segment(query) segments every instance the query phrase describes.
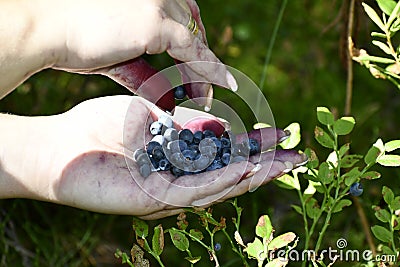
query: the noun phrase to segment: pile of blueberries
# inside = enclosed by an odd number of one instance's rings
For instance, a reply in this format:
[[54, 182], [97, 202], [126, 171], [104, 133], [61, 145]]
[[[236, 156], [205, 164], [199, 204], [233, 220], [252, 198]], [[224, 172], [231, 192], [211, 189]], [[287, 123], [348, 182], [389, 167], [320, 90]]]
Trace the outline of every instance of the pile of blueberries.
[[137, 149], [134, 153], [134, 158], [139, 169], [140, 174], [144, 177], [148, 177], [153, 171], [169, 171], [176, 177], [210, 171], [222, 168], [233, 162], [245, 161], [249, 156], [260, 153], [260, 146], [257, 140], [249, 138], [248, 140], [238, 143], [235, 142], [236, 139], [231, 132], [226, 131], [220, 136], [216, 136], [214, 132], [210, 130], [192, 132], [189, 128], [178, 131], [174, 128], [172, 118], [166, 115], [161, 115], [159, 119], [150, 125], [150, 131], [153, 136], [152, 140], [146, 144], [144, 148]]

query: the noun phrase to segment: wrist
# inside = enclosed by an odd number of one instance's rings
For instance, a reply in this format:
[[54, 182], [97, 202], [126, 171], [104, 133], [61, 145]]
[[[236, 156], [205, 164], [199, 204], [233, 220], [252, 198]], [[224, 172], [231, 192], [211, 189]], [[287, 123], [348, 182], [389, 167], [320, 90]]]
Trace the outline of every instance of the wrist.
[[55, 155], [55, 147], [53, 139], [55, 138], [57, 127], [56, 120], [52, 119], [53, 116], [45, 117], [27, 117], [3, 114], [0, 114], [0, 124], [4, 130], [0, 132], [0, 198], [27, 198], [43, 200], [51, 200], [52, 193], [51, 184], [51, 178], [54, 173], [54, 167], [52, 165]]

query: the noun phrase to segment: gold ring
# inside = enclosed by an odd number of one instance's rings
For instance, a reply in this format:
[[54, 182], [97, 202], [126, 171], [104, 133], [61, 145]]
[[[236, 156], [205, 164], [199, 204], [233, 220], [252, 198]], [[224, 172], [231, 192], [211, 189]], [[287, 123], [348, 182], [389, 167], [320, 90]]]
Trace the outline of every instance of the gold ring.
[[192, 34], [197, 35], [198, 31], [199, 30], [196, 22], [193, 18], [192, 15], [190, 15], [188, 24], [186, 26], [189, 30], [190, 32], [191, 30]]

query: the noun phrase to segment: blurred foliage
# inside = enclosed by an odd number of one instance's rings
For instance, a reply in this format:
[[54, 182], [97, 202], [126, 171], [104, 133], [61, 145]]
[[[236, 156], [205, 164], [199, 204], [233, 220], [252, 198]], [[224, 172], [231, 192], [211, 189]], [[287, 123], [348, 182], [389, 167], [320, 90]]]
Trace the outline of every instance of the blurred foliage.
[[[284, 127], [294, 121], [299, 122], [302, 128], [303, 141], [297, 148], [311, 147], [320, 154], [329, 152], [320, 149], [313, 140], [314, 127], [317, 123], [314, 113], [317, 106], [326, 106], [337, 114], [342, 114], [344, 109], [346, 79], [345, 48], [346, 26], [349, 1], [289, 1], [284, 13], [267, 71], [266, 81], [262, 88], [272, 110], [278, 127]], [[134, 237], [131, 229], [132, 217], [97, 214], [34, 200], [0, 200], [0, 266], [114, 266], [118, 261], [114, 256], [115, 249], [129, 251]], [[259, 84], [264, 66], [265, 56], [281, 4], [279, 0], [220, 1], [198, 0], [202, 17], [207, 30], [209, 45], [223, 62], [243, 72]], [[86, 99], [111, 94], [130, 94], [127, 90], [104, 77], [72, 74], [47, 69], [33, 76], [0, 102], [0, 112], [28, 115], [48, 115], [62, 112]], [[354, 70], [352, 115], [356, 118], [357, 123], [351, 138], [352, 148], [356, 153], [365, 154], [373, 142], [380, 137], [385, 141], [399, 138], [400, 93], [389, 81], [376, 80], [362, 67], [356, 64]], [[261, 214], [269, 214], [278, 232], [302, 232], [302, 226], [290, 206], [297, 203], [297, 194], [281, 189], [273, 183], [238, 198], [238, 203], [244, 210], [241, 233], [243, 240], [247, 243], [254, 235], [254, 225]], [[351, 249], [366, 249], [367, 245], [355, 207], [350, 207], [331, 221], [329, 238], [320, 247], [335, 246], [336, 239], [346, 238]], [[381, 186], [388, 185], [399, 195], [400, 169], [376, 169], [383, 174], [381, 181], [364, 184], [364, 194], [359, 203], [367, 210], [381, 201]], [[370, 32], [378, 30], [364, 12], [360, 1], [356, 1], [354, 34], [353, 39], [356, 47], [365, 49], [373, 54], [381, 53], [379, 49], [371, 44]], [[171, 244], [166, 244], [163, 259], [169, 266], [187, 266]], [[165, 54], [145, 57], [160, 70], [174, 62]], [[229, 262], [233, 254], [225, 240], [217, 235], [215, 239], [222, 244], [218, 256], [222, 262]], [[214, 214], [220, 214], [229, 220], [234, 214], [234, 210], [225, 203], [214, 206]], [[220, 88], [215, 88], [215, 97], [235, 107], [235, 97]], [[173, 226], [176, 218], [167, 218], [159, 221], [150, 222], [152, 228], [161, 222], [167, 226]], [[367, 215], [371, 225], [376, 224], [376, 219], [370, 211]], [[255, 122], [241, 114], [250, 128]], [[367, 4], [373, 8], [377, 8], [376, 1], [368, 0]], [[197, 266], [211, 266], [207, 260]], [[238, 266], [240, 262], [230, 262], [229, 266]], [[202, 258], [206, 259], [208, 255], [202, 253]]]

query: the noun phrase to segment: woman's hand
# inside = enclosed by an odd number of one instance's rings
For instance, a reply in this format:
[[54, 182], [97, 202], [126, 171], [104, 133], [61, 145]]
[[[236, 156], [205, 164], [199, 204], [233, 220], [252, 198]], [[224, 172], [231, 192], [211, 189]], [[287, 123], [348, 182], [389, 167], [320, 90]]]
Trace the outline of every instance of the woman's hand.
[[[90, 0], [75, 1], [67, 0], [40, 0], [32, 1], [4, 1], [0, 3], [0, 8], [7, 15], [0, 17], [0, 24], [5, 31], [0, 31], [0, 41], [4, 47], [0, 53], [0, 74], [3, 78], [0, 82], [0, 97], [7, 93], [34, 73], [45, 68], [52, 68], [81, 73], [96, 73], [106, 75], [116, 80], [135, 92], [142, 83], [157, 72], [139, 57], [144, 54], [157, 54], [166, 52], [178, 62], [202, 61], [220, 63], [219, 59], [214, 54], [207, 46], [206, 38], [198, 7], [194, 0], [123, 0], [119, 1], [105, 0], [96, 1]], [[223, 64], [204, 65], [200, 64], [180, 66], [184, 81], [195, 81], [200, 77], [208, 81], [215, 81], [228, 88], [236, 89], [237, 85], [232, 75], [228, 72]], [[207, 101], [205, 97], [212, 98], [211, 85], [204, 83], [197, 83], [188, 87], [189, 97], [202, 97], [195, 100], [204, 105]], [[175, 106], [171, 92], [160, 104], [164, 109], [171, 109]], [[154, 103], [161, 96], [145, 90], [138, 92]], [[9, 29], [6, 25], [13, 25]], [[120, 78], [123, 70], [123, 79]]]
[[[281, 151], [263, 153], [252, 157], [248, 161], [233, 163], [224, 168], [194, 175], [186, 175], [176, 178], [168, 172], [154, 172], [145, 179], [139, 174], [136, 164], [132, 159], [133, 151], [144, 146], [151, 138], [149, 131], [150, 123], [164, 113], [149, 102], [139, 97], [121, 96], [112, 96], [85, 101], [64, 114], [40, 118], [44, 121], [32, 124], [31, 135], [33, 139], [18, 142], [15, 137], [10, 137], [15, 143], [13, 148], [23, 146], [26, 153], [16, 152], [14, 161], [8, 153], [0, 165], [7, 171], [9, 182], [3, 180], [4, 183], [11, 185], [22, 181], [23, 187], [17, 189], [4, 186], [0, 193], [5, 197], [21, 197], [36, 198], [98, 212], [117, 214], [131, 214], [150, 219], [168, 216], [180, 212], [182, 207], [195, 206], [204, 207], [244, 193], [270, 181], [274, 178], [280, 176], [305, 162], [305, 156], [293, 151]], [[262, 139], [264, 149], [271, 147], [286, 137], [287, 133], [270, 128], [251, 134]], [[191, 127], [221, 127], [221, 122], [208, 114], [209, 120], [191, 121]], [[186, 119], [190, 110], [177, 109], [174, 119], [178, 128], [184, 122], [179, 113]], [[30, 120], [38, 118], [26, 117]]]

